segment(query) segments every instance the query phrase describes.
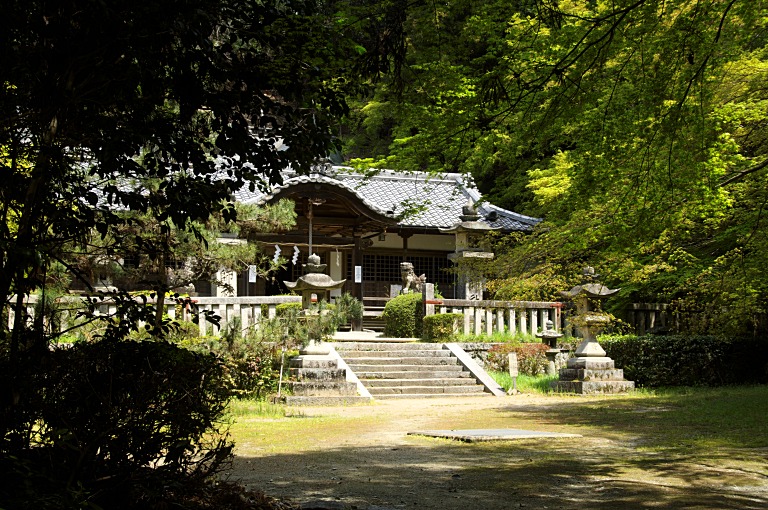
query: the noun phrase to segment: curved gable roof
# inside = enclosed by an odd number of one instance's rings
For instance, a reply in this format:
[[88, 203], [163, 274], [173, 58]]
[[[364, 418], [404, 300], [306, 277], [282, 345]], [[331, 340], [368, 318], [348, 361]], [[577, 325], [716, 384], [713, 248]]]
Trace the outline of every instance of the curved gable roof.
[[479, 213], [483, 216], [482, 221], [495, 228], [507, 231], [529, 231], [542, 220], [506, 210], [483, 201], [479, 191], [467, 183], [461, 174], [434, 175], [419, 173], [406, 173], [384, 170], [369, 174], [356, 173], [350, 167], [334, 167], [327, 174], [315, 173], [308, 175], [298, 175], [292, 172], [286, 172], [283, 184], [273, 187], [269, 194], [242, 188], [235, 196], [236, 200], [246, 203], [265, 203], [291, 194], [301, 188], [317, 185], [325, 187], [327, 191], [343, 194], [349, 198], [353, 197], [366, 207], [365, 215], [382, 220], [397, 221], [400, 226], [412, 228], [448, 228], [459, 222], [463, 207], [470, 200], [477, 204]]

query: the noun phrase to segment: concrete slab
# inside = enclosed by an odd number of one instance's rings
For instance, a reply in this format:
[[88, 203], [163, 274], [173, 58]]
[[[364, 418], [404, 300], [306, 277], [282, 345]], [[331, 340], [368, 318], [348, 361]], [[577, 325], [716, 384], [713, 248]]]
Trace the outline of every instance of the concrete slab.
[[583, 437], [579, 434], [574, 434], [516, 429], [460, 429], [458, 430], [432, 430], [408, 432], [408, 435], [419, 435], [423, 436], [450, 439], [466, 442], [496, 441], [505, 440], [512, 440], [538, 438], [576, 438]]

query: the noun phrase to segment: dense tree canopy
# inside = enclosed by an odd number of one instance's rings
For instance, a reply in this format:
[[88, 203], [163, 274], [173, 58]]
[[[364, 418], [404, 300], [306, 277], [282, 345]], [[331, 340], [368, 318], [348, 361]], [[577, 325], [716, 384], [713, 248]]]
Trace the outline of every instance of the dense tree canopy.
[[717, 317], [718, 324], [732, 330], [749, 330], [765, 308], [768, 279], [763, 272], [768, 244], [762, 218], [768, 195], [766, 124], [766, 9], [756, 2], [706, 0], [622, 0], [613, 2], [460, 0], [441, 4], [417, 3], [403, 23], [408, 56], [398, 79], [380, 83], [371, 99], [356, 108], [346, 144], [349, 154], [381, 166], [430, 171], [471, 172], [485, 195], [497, 204], [546, 218], [538, 233], [520, 243], [504, 240], [511, 254], [494, 267], [494, 287], [502, 298], [520, 291], [520, 276], [546, 281], [546, 274], [564, 284], [585, 262], [596, 266], [614, 284], [622, 286], [626, 300], [679, 300], [678, 305], [696, 313], [727, 306], [728, 313]]
[[0, 33], [0, 255], [0, 294], [5, 305], [13, 294], [21, 298], [41, 284], [45, 268], [54, 260], [69, 264], [65, 251], [84, 245], [93, 229], [114, 240], [146, 245], [150, 237], [127, 239], [126, 221], [136, 223], [137, 214], [149, 215], [161, 233], [190, 231], [217, 212], [226, 222], [236, 216], [230, 193], [248, 183], [252, 186], [279, 179], [279, 172], [289, 166], [304, 171], [335, 146], [331, 126], [346, 111], [345, 96], [349, 91], [351, 66], [363, 50], [351, 38], [360, 27], [344, 29], [350, 23], [336, 12], [336, 4], [309, 0], [299, 2], [219, 0], [164, 0], [155, 2], [75, 0], [56, 2], [12, 0], [4, 4]]

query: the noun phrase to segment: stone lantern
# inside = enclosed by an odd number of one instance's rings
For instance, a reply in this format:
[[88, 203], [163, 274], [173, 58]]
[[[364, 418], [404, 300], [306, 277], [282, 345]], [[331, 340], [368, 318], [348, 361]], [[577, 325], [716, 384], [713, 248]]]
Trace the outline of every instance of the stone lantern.
[[[480, 259], [489, 260], [494, 258], [494, 253], [483, 251], [477, 247], [477, 241], [484, 235], [497, 229], [479, 220], [481, 217], [471, 198], [462, 209], [461, 221], [449, 228], [439, 230], [444, 233], [451, 233], [455, 235], [455, 252], [447, 256], [456, 265], [461, 261], [476, 260]], [[457, 298], [478, 300], [482, 299], [484, 287], [484, 281], [477, 279], [468, 278], [465, 276], [461, 278], [461, 284], [457, 289]]]
[[554, 330], [554, 324], [551, 320], [547, 319], [544, 326], [543, 330], [535, 335], [536, 337], [541, 339], [542, 342], [550, 347], [545, 354], [548, 360], [548, 364], [546, 372], [548, 376], [556, 375], [556, 357], [564, 351], [557, 348], [557, 340], [564, 335]]
[[[285, 397], [285, 402], [296, 404], [341, 403], [361, 401], [370, 401], [370, 396], [359, 396], [356, 382], [347, 381], [347, 368], [339, 366], [339, 357], [331, 353], [334, 347], [318, 338], [309, 338], [308, 344], [300, 350], [300, 355], [291, 359], [289, 363], [292, 380], [288, 384], [292, 395]], [[321, 264], [319, 255], [313, 254], [308, 257], [308, 262], [304, 264], [305, 274], [298, 278], [296, 282], [284, 282], [288, 288], [300, 293], [302, 297], [303, 320], [310, 320], [312, 296], [316, 295], [319, 300], [328, 298], [331, 290], [338, 289], [344, 284], [345, 280], [335, 281], [323, 272], [327, 265]]]
[[564, 297], [573, 300], [577, 311], [571, 320], [583, 338], [575, 353], [575, 357], [568, 359], [567, 368], [560, 370], [560, 378], [552, 385], [557, 391], [572, 392], [584, 394], [611, 393], [621, 393], [634, 389], [634, 382], [624, 380], [623, 370], [615, 368], [614, 362], [606, 353], [596, 340], [596, 336], [610, 321], [610, 316], [602, 310], [602, 304], [607, 298], [616, 294], [620, 289], [611, 289], [597, 282], [599, 275], [595, 275], [594, 268], [588, 267], [584, 271], [584, 283], [560, 294]]
[[[346, 280], [335, 281], [329, 276], [323, 273], [327, 264], [321, 264], [319, 255], [313, 254], [308, 257], [308, 262], [303, 265], [306, 273], [295, 282], [283, 281], [287, 288], [301, 294], [302, 298], [302, 310], [306, 321], [312, 301], [312, 296], [315, 295], [318, 301], [324, 299], [328, 300], [331, 290], [338, 289], [342, 287]], [[330, 346], [327, 345], [318, 338], [309, 338], [308, 345], [301, 349], [301, 354], [314, 354], [319, 355], [330, 353]]]
[[308, 258], [308, 262], [303, 265], [306, 273], [295, 282], [283, 281], [288, 289], [300, 293], [302, 297], [302, 309], [306, 310], [310, 307], [312, 294], [316, 295], [318, 300], [324, 299], [328, 300], [331, 290], [339, 289], [343, 286], [346, 280], [335, 281], [323, 272], [327, 265], [321, 263], [320, 257], [315, 254], [311, 254]]

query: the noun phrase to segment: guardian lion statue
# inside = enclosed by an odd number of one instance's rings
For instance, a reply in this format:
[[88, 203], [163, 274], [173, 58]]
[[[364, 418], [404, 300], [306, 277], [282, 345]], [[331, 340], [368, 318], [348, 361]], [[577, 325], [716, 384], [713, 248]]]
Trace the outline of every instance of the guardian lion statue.
[[402, 293], [404, 294], [412, 292], [416, 292], [418, 293], [422, 292], [423, 284], [426, 283], [426, 277], [423, 273], [420, 277], [415, 275], [413, 264], [409, 262], [402, 262], [400, 265], [401, 275], [403, 283]]

